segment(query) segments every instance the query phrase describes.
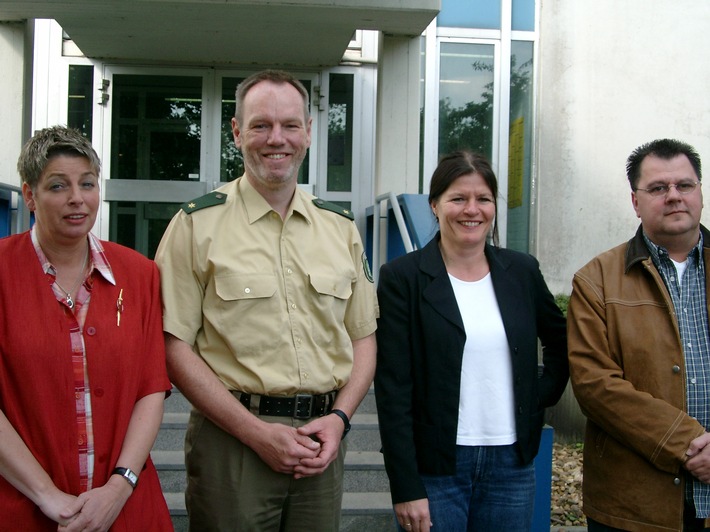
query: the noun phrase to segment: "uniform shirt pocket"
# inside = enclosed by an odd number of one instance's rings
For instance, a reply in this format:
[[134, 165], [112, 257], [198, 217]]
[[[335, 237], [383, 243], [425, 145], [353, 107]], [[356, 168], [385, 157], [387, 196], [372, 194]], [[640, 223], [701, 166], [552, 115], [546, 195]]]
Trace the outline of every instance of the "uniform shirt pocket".
[[309, 277], [310, 282], [315, 291], [322, 295], [331, 296], [340, 299], [347, 300], [352, 294], [352, 280], [343, 276], [316, 274], [311, 274]]
[[215, 290], [220, 299], [225, 301], [246, 300], [272, 297], [276, 293], [277, 287], [275, 275], [251, 275], [234, 275], [219, 277], [215, 277]]
[[311, 335], [316, 344], [323, 346], [348, 346], [351, 342], [344, 325], [346, 312], [349, 300], [352, 294], [352, 279], [344, 275], [340, 276], [331, 274], [309, 274], [309, 281], [314, 294], [310, 299], [309, 303], [313, 319], [311, 321]]
[[261, 355], [264, 351], [278, 348], [289, 328], [285, 320], [279, 303], [281, 298], [277, 297], [278, 287], [277, 277], [272, 274], [231, 274], [214, 277], [214, 303], [206, 301], [203, 310], [206, 319], [212, 323], [234, 352], [242, 358]]

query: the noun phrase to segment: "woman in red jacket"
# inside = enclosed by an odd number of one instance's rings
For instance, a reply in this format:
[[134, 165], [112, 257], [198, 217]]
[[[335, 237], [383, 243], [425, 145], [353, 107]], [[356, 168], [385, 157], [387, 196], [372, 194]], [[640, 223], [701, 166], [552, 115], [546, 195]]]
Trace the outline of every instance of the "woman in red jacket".
[[24, 200], [36, 220], [31, 231], [0, 240], [0, 451], [0, 530], [173, 530], [154, 466], [148, 458], [162, 418], [164, 398], [171, 385], [166, 375], [158, 271], [154, 264], [134, 251], [99, 239], [90, 234], [99, 206], [99, 158], [87, 140], [77, 131], [57, 126], [39, 131], [23, 148], [18, 163]]

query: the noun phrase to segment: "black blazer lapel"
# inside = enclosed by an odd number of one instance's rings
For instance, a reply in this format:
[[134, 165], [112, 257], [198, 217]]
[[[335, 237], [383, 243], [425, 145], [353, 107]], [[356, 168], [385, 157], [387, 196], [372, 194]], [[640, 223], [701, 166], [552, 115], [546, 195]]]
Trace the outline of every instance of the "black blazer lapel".
[[428, 285], [423, 288], [422, 295], [424, 300], [431, 305], [433, 309], [462, 331], [464, 331], [464, 327], [454, 294], [438, 244], [441, 235], [437, 234], [422, 250], [420, 270], [426, 277], [431, 279]]
[[530, 319], [525, 317], [525, 313], [528, 309], [522, 309], [520, 305], [521, 299], [519, 292], [523, 289], [520, 280], [509, 274], [511, 263], [508, 257], [502, 257], [493, 246], [486, 245], [485, 251], [491, 273], [492, 282], [508, 342], [511, 348], [517, 344], [518, 340], [514, 332], [519, 330], [522, 324], [521, 320]]

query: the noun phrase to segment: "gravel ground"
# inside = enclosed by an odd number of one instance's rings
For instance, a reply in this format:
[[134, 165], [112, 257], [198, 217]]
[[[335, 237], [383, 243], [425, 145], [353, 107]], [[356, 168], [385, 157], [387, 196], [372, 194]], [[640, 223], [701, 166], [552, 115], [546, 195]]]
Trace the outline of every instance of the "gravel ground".
[[566, 526], [586, 526], [586, 519], [582, 512], [582, 444], [574, 444], [564, 445], [556, 443], [553, 446], [551, 508], [551, 526], [555, 527]]

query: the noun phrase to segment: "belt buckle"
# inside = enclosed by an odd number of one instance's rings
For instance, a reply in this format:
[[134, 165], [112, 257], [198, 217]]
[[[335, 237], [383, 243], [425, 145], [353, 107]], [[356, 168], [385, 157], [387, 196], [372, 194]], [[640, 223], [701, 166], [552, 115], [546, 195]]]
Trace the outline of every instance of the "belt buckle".
[[312, 416], [314, 404], [313, 396], [309, 394], [296, 394], [294, 404], [293, 418], [305, 420], [310, 419]]

